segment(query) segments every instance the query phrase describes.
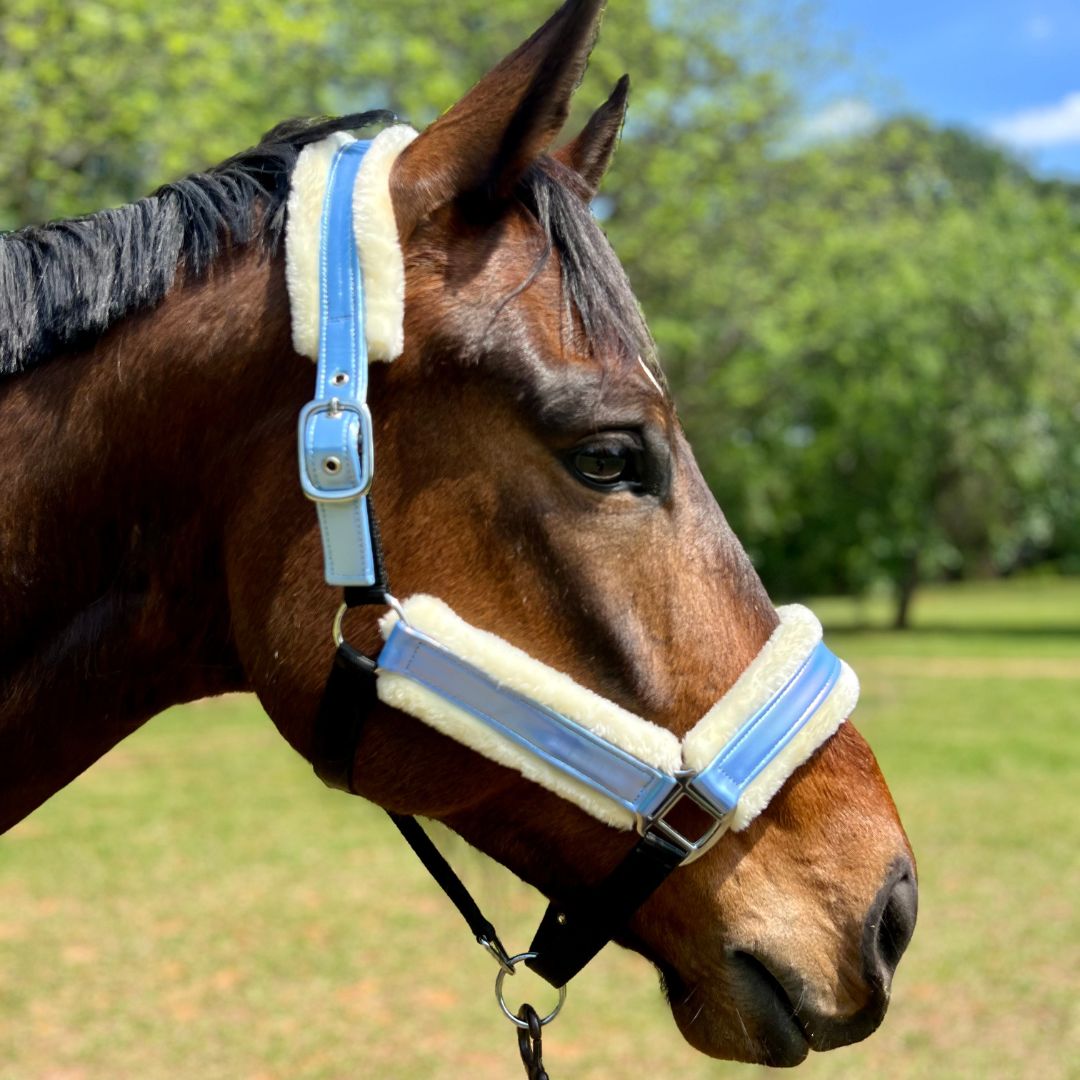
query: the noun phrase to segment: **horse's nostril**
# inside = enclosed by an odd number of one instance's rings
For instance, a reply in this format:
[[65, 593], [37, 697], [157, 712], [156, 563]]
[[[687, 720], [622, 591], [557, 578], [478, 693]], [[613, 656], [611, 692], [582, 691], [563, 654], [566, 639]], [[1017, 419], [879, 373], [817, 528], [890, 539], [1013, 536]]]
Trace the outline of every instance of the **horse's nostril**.
[[863, 943], [865, 973], [868, 980], [888, 989], [899, 961], [913, 935], [917, 912], [917, 887], [912, 866], [904, 860], [896, 864], [872, 905], [864, 928]]
[[891, 971], [895, 969], [913, 934], [917, 910], [917, 886], [912, 876], [905, 876], [896, 882], [887, 902], [878, 931], [878, 942], [881, 958]]

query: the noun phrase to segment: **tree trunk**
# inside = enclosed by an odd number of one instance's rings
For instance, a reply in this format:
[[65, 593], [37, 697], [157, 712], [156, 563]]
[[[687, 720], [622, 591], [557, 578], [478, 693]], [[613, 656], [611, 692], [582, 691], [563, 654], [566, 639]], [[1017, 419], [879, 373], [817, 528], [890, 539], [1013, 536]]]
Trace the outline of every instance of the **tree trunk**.
[[909, 557], [897, 583], [897, 599], [893, 625], [893, 630], [908, 630], [910, 625], [910, 613], [912, 600], [919, 581], [919, 562], [917, 552]]

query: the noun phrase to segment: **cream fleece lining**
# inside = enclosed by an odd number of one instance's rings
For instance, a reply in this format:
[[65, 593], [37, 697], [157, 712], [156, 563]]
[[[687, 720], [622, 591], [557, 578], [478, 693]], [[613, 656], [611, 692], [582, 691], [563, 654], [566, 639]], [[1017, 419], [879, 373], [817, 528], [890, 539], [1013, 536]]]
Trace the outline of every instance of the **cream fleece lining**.
[[319, 317], [319, 277], [320, 225], [330, 166], [336, 152], [341, 147], [356, 140], [345, 132], [336, 132], [321, 141], [307, 145], [301, 152], [292, 173], [287, 206], [286, 242], [286, 278], [291, 311], [293, 346], [298, 354], [317, 360], [320, 324]]
[[[708, 712], [683, 739], [683, 757], [687, 768], [699, 771], [705, 769], [745, 721], [762, 707], [790, 681], [822, 638], [822, 629], [819, 621], [810, 610], [800, 605], [787, 605], [776, 610], [781, 622], [759, 653], [724, 696]], [[740, 831], [761, 812], [786, 780], [838, 727], [853, 710], [858, 697], [858, 680], [849, 666], [841, 660], [841, 675], [827, 698], [781, 752], [746, 788], [733, 814], [731, 829]]]
[[[669, 775], [685, 767], [701, 770], [720, 752], [740, 725], [789, 681], [821, 638], [821, 626], [810, 611], [796, 604], [778, 609], [780, 623], [765, 646], [728, 692], [681, 741], [670, 731], [628, 712], [493, 634], [465, 623], [444, 602], [430, 596], [415, 595], [402, 605], [408, 622], [493, 678], [499, 684], [537, 701]], [[623, 829], [634, 828], [633, 816], [624, 808], [531, 753], [433, 691], [398, 673], [379, 673], [376, 689], [381, 700], [414, 716], [492, 760], [512, 768], [608, 824]], [[842, 663], [842, 674], [826, 700], [780, 754], [747, 786], [733, 814], [731, 828], [739, 831], [758, 815], [792, 772], [826, 740], [854, 708], [859, 688], [852, 670]], [[379, 622], [385, 639], [399, 617], [393, 611]]]
[[[418, 134], [406, 125], [396, 125], [378, 133], [364, 157], [353, 190], [354, 232], [363, 273], [365, 330], [370, 361], [391, 361], [399, 355], [403, 347], [404, 267], [389, 189], [389, 174], [395, 159]], [[287, 205], [286, 248], [286, 277], [291, 313], [293, 346], [296, 352], [317, 361], [320, 329], [319, 265], [322, 214], [330, 168], [337, 149], [356, 140], [345, 132], [337, 132], [302, 149], [293, 171]]]
[[[679, 768], [681, 760], [680, 740], [671, 732], [636, 716], [535, 659], [498, 636], [465, 623], [442, 600], [418, 594], [402, 604], [408, 622], [493, 678], [497, 682], [558, 712], [643, 761], [671, 774]], [[376, 686], [380, 699], [417, 717], [487, 757], [509, 767], [582, 808], [605, 823], [624, 829], [633, 828], [633, 816], [624, 808], [512, 742], [463, 709], [401, 674], [381, 673]], [[393, 611], [382, 619], [379, 627], [386, 638], [398, 617]]]
[[365, 300], [365, 330], [370, 361], [392, 361], [402, 353], [405, 286], [404, 264], [389, 187], [390, 170], [399, 155], [417, 136], [417, 131], [406, 125], [397, 125], [380, 132], [365, 155], [357, 176], [353, 196], [354, 236], [361, 263]]

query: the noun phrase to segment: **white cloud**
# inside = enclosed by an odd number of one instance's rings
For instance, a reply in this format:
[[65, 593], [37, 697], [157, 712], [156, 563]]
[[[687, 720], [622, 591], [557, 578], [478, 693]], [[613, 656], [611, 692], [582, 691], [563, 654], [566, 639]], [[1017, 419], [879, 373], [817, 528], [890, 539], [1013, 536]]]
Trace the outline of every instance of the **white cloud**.
[[1055, 104], [1023, 110], [997, 120], [990, 125], [991, 134], [1002, 141], [1019, 148], [1030, 149], [1069, 144], [1080, 144], [1080, 92], [1071, 92]]
[[859, 135], [871, 129], [878, 123], [879, 117], [874, 108], [866, 102], [855, 98], [840, 98], [807, 117], [800, 126], [799, 135], [802, 140], [813, 142], [844, 138]]

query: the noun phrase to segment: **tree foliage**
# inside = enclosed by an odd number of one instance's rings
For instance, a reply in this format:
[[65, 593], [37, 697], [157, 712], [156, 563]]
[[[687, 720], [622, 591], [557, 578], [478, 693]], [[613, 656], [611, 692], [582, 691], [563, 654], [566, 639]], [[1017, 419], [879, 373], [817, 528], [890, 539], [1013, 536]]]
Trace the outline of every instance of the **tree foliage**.
[[[450, 6], [415, 0], [360, 4], [335, 0], [292, 0], [286, 4], [253, 0], [5, 0], [0, 29], [0, 106], [9, 122], [0, 149], [0, 228], [74, 214], [133, 200], [167, 180], [226, 158], [283, 118], [388, 108], [417, 124], [427, 123], [465, 91], [497, 58], [520, 42], [524, 32], [548, 12], [532, 0], [458, 0]], [[726, 121], [742, 114], [745, 123], [773, 97], [774, 74], [744, 75], [724, 44], [749, 34], [765, 4], [735, 0], [723, 10], [672, 0], [659, 22], [647, 0], [619, 0], [605, 21], [603, 49], [598, 50], [578, 104], [598, 104], [625, 70], [636, 74], [635, 123], [643, 129], [664, 125], [666, 116], [680, 109]], [[734, 143], [735, 122], [716, 128], [725, 142]], [[782, 7], [795, 10], [802, 0], [775, 0]]]
[[[896, 586], [902, 609], [920, 577], [1006, 569], [1048, 554], [1066, 562], [1080, 551], [1080, 497], [1072, 480], [1080, 463], [1077, 345], [1080, 340], [1077, 189], [1035, 181], [1019, 163], [972, 137], [904, 118], [852, 141], [793, 150], [798, 103], [792, 72], [802, 69], [808, 10], [800, 0], [734, 0], [724, 4], [613, 2], [572, 125], [579, 125], [625, 70], [635, 80], [630, 115], [616, 164], [595, 207], [626, 265], [654, 329], [705, 472], [771, 586], [781, 593], [862, 589], [882, 579]], [[9, 121], [0, 148], [0, 228], [130, 201], [173, 177], [224, 159], [284, 117], [387, 107], [421, 125], [452, 101], [544, 14], [532, 0], [344, 4], [337, 0], [185, 0], [6, 0], [0, 28], [0, 105]]]
[[688, 423], [704, 437], [706, 471], [752, 543], [764, 574], [780, 591], [797, 592], [809, 581], [818, 589], [857, 591], [883, 579], [897, 587], [901, 623], [914, 584], [925, 575], [1006, 570], [1059, 544], [1068, 519], [1054, 512], [1054, 500], [1068, 487], [1080, 410], [1077, 212], [1067, 193], [1046, 189], [1007, 157], [964, 136], [903, 119], [847, 146], [822, 148], [774, 163], [763, 209], [729, 261], [742, 284], [739, 307], [722, 312], [717, 329], [731, 344], [724, 360], [694, 374]]

